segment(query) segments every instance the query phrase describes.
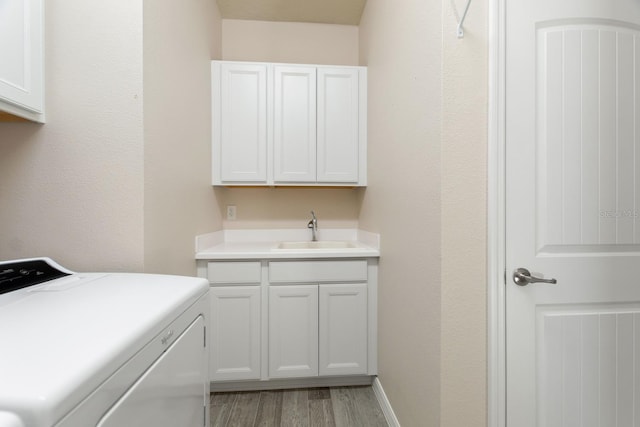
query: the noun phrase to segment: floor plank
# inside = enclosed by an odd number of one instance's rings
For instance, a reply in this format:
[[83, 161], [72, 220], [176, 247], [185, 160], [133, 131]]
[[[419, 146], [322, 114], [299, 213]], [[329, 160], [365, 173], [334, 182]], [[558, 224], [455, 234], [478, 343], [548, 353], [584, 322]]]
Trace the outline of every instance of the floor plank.
[[282, 417], [280, 425], [283, 427], [296, 427], [309, 426], [308, 394], [308, 390], [304, 389], [296, 389], [292, 390], [287, 390], [283, 391], [282, 408]]
[[257, 427], [279, 427], [281, 423], [283, 395], [281, 391], [264, 391], [260, 393], [260, 398], [255, 421], [253, 425]]
[[324, 399], [330, 399], [330, 389], [327, 387], [323, 388], [313, 388], [308, 390], [309, 396], [309, 400]]
[[242, 392], [237, 393], [234, 405], [228, 421], [227, 426], [238, 427], [242, 427], [253, 426], [257, 413], [260, 397], [260, 392]]
[[331, 389], [331, 399], [336, 427], [350, 427], [361, 426], [358, 419], [355, 404], [355, 400], [350, 391], [350, 387], [337, 387]]
[[351, 387], [350, 392], [354, 398], [357, 417], [365, 426], [374, 427], [385, 427], [388, 425], [374, 393], [371, 387]]
[[334, 419], [332, 403], [330, 399], [316, 399], [312, 400], [309, 400], [309, 413], [310, 427], [336, 427]]
[[210, 395], [210, 421], [211, 427], [226, 427], [236, 398], [236, 393], [215, 393]]

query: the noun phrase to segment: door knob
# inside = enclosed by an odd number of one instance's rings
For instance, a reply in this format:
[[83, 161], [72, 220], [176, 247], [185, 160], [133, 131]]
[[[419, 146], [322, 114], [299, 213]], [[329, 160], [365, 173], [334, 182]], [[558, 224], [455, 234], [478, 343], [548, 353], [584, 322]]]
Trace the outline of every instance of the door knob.
[[543, 283], [556, 284], [557, 280], [553, 278], [551, 279], [545, 279], [536, 277], [531, 275], [530, 271], [524, 268], [519, 268], [514, 271], [512, 276], [514, 283], [520, 286], [525, 286], [531, 283]]

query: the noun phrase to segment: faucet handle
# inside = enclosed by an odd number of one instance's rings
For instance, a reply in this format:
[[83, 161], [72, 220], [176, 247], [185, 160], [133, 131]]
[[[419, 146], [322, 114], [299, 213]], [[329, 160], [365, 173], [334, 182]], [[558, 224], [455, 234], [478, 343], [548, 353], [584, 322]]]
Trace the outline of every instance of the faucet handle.
[[308, 224], [308, 229], [309, 227], [312, 231], [312, 241], [317, 241], [317, 234], [316, 236], [317, 228], [317, 220], [314, 211], [311, 211], [312, 217]]

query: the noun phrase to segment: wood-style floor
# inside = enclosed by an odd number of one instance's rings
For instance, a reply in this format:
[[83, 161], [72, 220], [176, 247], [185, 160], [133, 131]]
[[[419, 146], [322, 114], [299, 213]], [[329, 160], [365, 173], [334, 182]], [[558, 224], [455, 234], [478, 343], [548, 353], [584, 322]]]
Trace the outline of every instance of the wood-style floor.
[[211, 393], [211, 427], [251, 427], [255, 426], [284, 427], [322, 426], [329, 427], [384, 427], [388, 426], [371, 386], [360, 386], [356, 387], [342, 387], [284, 390], [255, 391], [247, 392]]

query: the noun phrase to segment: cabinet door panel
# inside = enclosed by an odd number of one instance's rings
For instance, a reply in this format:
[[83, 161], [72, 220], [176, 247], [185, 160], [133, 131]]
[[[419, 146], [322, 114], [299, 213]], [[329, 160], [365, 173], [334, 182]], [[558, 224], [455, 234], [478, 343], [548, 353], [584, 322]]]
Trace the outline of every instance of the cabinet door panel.
[[211, 300], [211, 316], [210, 335], [211, 339], [210, 352], [210, 373], [212, 381], [221, 380], [237, 380], [260, 379], [260, 333], [261, 329], [260, 302], [260, 286], [235, 286], [233, 287], [214, 287], [210, 288]]
[[237, 285], [240, 284], [260, 284], [261, 280], [261, 261], [234, 261], [216, 261], [207, 263], [207, 278], [211, 284]]
[[313, 283], [324, 282], [330, 282], [367, 281], [367, 261], [363, 259], [351, 259], [347, 260], [318, 260], [304, 261], [300, 260], [292, 261], [269, 261], [269, 282], [294, 283], [309, 282]]
[[13, 0], [0, 2], [0, 100], [4, 100], [21, 108], [35, 112], [43, 112], [42, 39], [42, 0]]
[[359, 175], [358, 167], [359, 159], [359, 91], [358, 70], [347, 68], [321, 68], [318, 71], [317, 153], [318, 163], [317, 182], [357, 182]]
[[275, 378], [318, 376], [318, 285], [301, 285], [299, 286], [270, 286], [269, 291], [269, 377]]
[[319, 375], [336, 375], [367, 374], [367, 338], [368, 334], [367, 309], [367, 284], [361, 284], [344, 284], [320, 285], [319, 292], [319, 346], [320, 350]]
[[275, 108], [274, 115], [274, 181], [287, 182], [316, 182], [316, 71], [314, 67], [295, 67], [275, 66], [274, 71], [275, 84], [274, 101]]
[[212, 164], [221, 164], [221, 182], [267, 182], [267, 66], [258, 64], [246, 65], [247, 64], [222, 63], [221, 68], [220, 97], [220, 122], [216, 123], [219, 129], [214, 129], [214, 138], [218, 136], [215, 132], [220, 132], [219, 154], [214, 151], [213, 155], [220, 155], [222, 160]]

